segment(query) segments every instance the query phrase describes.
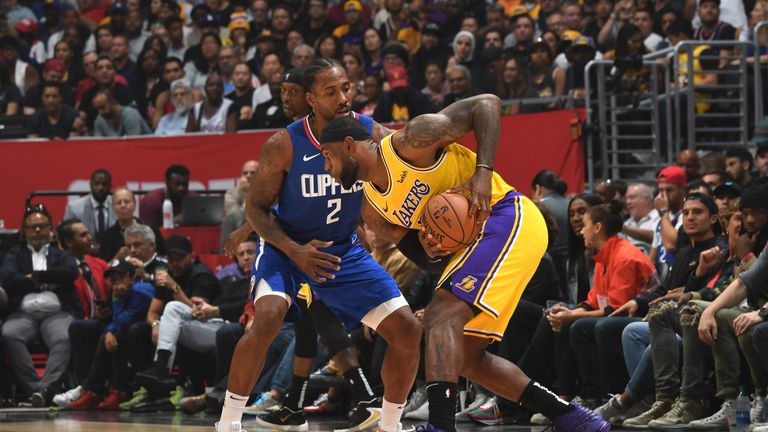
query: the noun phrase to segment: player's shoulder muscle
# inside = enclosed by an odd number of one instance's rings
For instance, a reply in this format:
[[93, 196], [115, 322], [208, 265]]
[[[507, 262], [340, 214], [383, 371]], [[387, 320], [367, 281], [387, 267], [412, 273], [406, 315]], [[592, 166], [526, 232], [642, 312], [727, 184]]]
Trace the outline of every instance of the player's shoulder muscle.
[[291, 139], [287, 129], [281, 129], [268, 138], [263, 145], [260, 152], [259, 163], [259, 168], [264, 168], [264, 171], [272, 173], [281, 172], [286, 172], [290, 170], [293, 153], [293, 149]]

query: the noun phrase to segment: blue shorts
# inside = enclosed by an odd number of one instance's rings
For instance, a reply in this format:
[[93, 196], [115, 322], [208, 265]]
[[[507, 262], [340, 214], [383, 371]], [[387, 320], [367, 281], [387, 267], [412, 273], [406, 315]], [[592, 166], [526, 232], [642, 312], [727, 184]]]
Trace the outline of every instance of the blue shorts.
[[393, 278], [380, 266], [376, 263], [368, 252], [356, 244], [344, 249], [341, 254], [327, 249], [326, 251], [341, 257], [340, 269], [335, 275], [335, 279], [320, 283], [313, 282], [283, 253], [261, 239], [254, 264], [251, 279], [251, 300], [255, 301], [266, 295], [276, 295], [285, 298], [289, 304], [289, 309], [284, 320], [291, 322], [299, 321], [301, 313], [295, 302], [302, 284], [309, 284], [311, 300], [322, 300], [350, 330], [358, 326], [361, 322], [375, 329], [382, 320], [392, 312], [407, 304]]

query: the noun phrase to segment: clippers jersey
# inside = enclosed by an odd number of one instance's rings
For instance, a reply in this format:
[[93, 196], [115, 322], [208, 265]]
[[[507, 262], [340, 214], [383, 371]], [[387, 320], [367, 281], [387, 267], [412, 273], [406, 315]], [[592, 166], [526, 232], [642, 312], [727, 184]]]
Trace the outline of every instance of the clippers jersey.
[[[299, 243], [306, 243], [314, 239], [335, 242], [323, 251], [340, 257], [340, 270], [332, 272], [335, 277], [321, 283], [312, 281], [284, 254], [262, 238], [254, 261], [251, 279], [251, 298], [254, 302], [266, 295], [277, 295], [286, 299], [290, 305], [284, 319], [297, 322], [302, 314], [295, 300], [302, 296], [309, 303], [314, 300], [324, 302], [344, 324], [350, 330], [363, 323], [374, 329], [393, 311], [408, 305], [394, 280], [357, 241], [356, 228], [359, 221], [363, 196], [361, 181], [350, 190], [344, 190], [324, 169], [324, 160], [320, 152], [320, 146], [310, 130], [307, 117], [288, 126], [293, 152], [291, 169], [285, 177], [278, 197], [279, 205], [272, 210], [285, 233]], [[371, 133], [373, 125], [373, 119], [353, 113]]]
[[[356, 229], [359, 222], [362, 199], [362, 182], [358, 181], [350, 190], [345, 189], [324, 169], [324, 159], [320, 152], [320, 146], [309, 127], [309, 116], [293, 123], [287, 127], [293, 148], [293, 157], [291, 167], [283, 182], [278, 198], [278, 206], [273, 210], [281, 227], [289, 237], [301, 244], [306, 243], [314, 239], [335, 242], [326, 252], [338, 253], [347, 249], [357, 240]], [[373, 122], [372, 118], [352, 112], [353, 116], [361, 121], [368, 131], [372, 133]]]
[[[455, 143], [444, 147], [438, 160], [430, 167], [420, 168], [409, 164], [396, 154], [392, 141], [393, 133], [382, 140], [379, 147], [379, 152], [386, 168], [389, 180], [387, 191], [380, 192], [370, 181], [363, 184], [364, 192], [370, 204], [388, 221], [396, 225], [414, 229], [421, 228], [420, 216], [429, 199], [467, 181], [475, 173], [476, 154], [467, 148]], [[500, 175], [494, 171], [492, 175], [492, 194], [490, 203], [492, 207], [514, 189], [504, 181]]]

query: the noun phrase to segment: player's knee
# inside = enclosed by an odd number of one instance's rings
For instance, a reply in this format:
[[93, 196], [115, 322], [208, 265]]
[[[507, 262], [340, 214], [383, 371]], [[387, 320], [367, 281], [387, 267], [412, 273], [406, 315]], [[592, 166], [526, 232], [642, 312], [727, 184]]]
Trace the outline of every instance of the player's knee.
[[412, 312], [409, 307], [404, 307], [394, 312], [381, 323], [376, 331], [383, 336], [391, 346], [396, 346], [401, 349], [405, 348], [410, 349], [418, 349], [420, 341], [422, 328], [421, 325]]
[[257, 313], [256, 317], [250, 329], [246, 332], [246, 336], [250, 336], [252, 339], [259, 340], [267, 340], [271, 341], [274, 338], [281, 328], [282, 320], [276, 321], [270, 317], [259, 316]]
[[254, 317], [259, 320], [274, 324], [279, 328], [283, 321], [289, 305], [287, 300], [279, 296], [264, 296], [256, 301], [254, 305]]
[[464, 304], [458, 305], [444, 303], [444, 307], [428, 309], [424, 315], [423, 324], [425, 333], [429, 333], [443, 331], [454, 331], [457, 329], [461, 329], [468, 320], [461, 307], [466, 308]]
[[420, 342], [422, 335], [422, 326], [421, 324], [412, 312], [408, 311], [405, 315], [403, 326], [404, 327], [402, 335], [408, 346], [418, 350], [419, 348]]
[[411, 314], [407, 314], [411, 317], [404, 319], [401, 327], [401, 331], [398, 332], [396, 337], [399, 345], [405, 349], [410, 351], [419, 352], [422, 334], [422, 328], [421, 323]]

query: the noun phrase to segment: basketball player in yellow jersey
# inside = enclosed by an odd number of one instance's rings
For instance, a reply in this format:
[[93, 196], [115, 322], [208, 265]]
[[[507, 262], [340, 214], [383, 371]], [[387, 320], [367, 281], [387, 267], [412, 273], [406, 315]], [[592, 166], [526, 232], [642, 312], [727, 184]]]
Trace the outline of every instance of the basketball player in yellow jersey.
[[[425, 313], [427, 386], [430, 414], [425, 431], [455, 431], [455, 412], [458, 378], [462, 375], [501, 396], [544, 414], [552, 420], [556, 431], [581, 432], [602, 432], [610, 429], [609, 423], [585, 408], [565, 402], [537, 383], [533, 382], [513, 363], [486, 352], [487, 343], [500, 340], [524, 290], [545, 251], [548, 239], [543, 217], [530, 200], [514, 190], [492, 168], [500, 131], [500, 100], [494, 95], [481, 95], [453, 103], [439, 113], [420, 116], [409, 121], [402, 130], [387, 136], [380, 142], [374, 142], [365, 128], [357, 122], [342, 118], [334, 119], [326, 125], [320, 140], [326, 170], [346, 188], [363, 179], [366, 198], [362, 210], [363, 221], [377, 234], [395, 243], [406, 256], [426, 268], [442, 273], [438, 287]], [[470, 193], [481, 229], [476, 241], [451, 257], [421, 229], [420, 216], [430, 198], [445, 191], [463, 189]], [[454, 142], [472, 130], [478, 145], [478, 154]]]

